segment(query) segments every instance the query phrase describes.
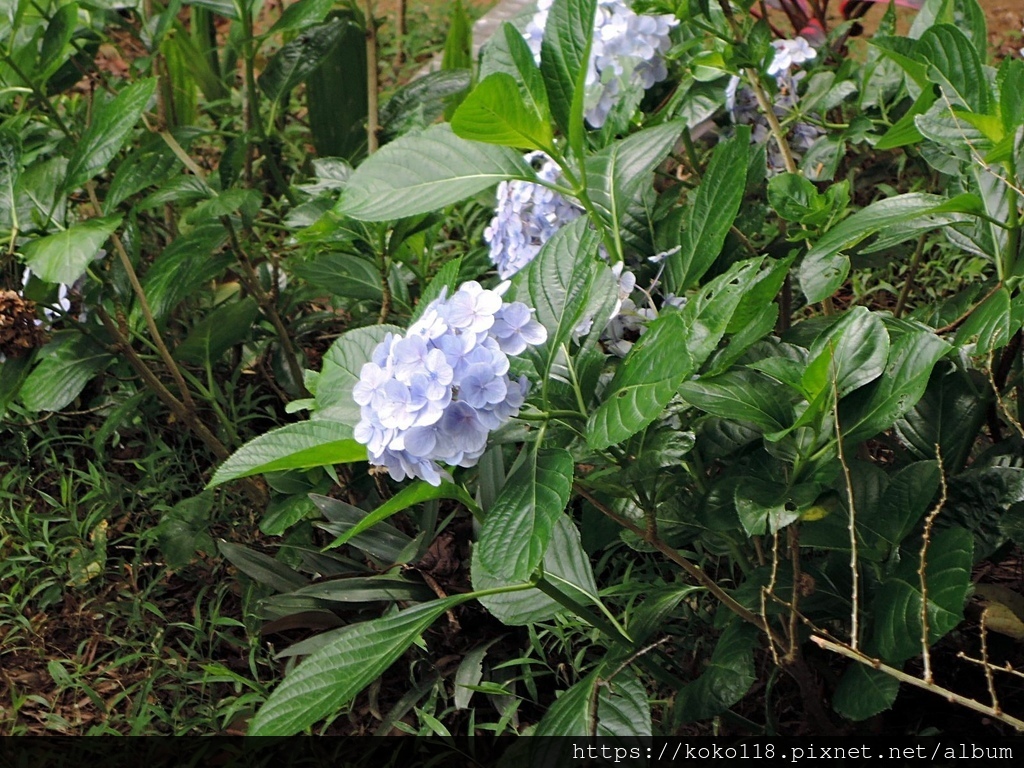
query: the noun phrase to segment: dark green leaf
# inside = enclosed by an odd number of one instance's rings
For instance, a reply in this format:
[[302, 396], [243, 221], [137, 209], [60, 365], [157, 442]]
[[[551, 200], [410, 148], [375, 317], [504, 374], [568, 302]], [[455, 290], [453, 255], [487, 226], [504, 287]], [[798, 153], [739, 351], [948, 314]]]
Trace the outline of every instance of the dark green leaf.
[[98, 107], [91, 123], [74, 147], [67, 169], [64, 187], [69, 191], [81, 185], [101, 171], [119, 151], [129, 138], [132, 131], [156, 93], [156, 78], [149, 78], [134, 82], [123, 89], [110, 101]]
[[841, 253], [883, 229], [919, 218], [941, 213], [954, 212], [977, 213], [981, 208], [981, 201], [975, 195], [962, 195], [952, 199], [921, 193], [908, 193], [876, 202], [862, 209], [827, 232], [805, 256], [798, 272], [801, 287], [810, 302], [818, 302], [834, 293], [849, 272], [849, 258]]
[[213, 501], [213, 494], [205, 492], [199, 495], [181, 501], [165, 513], [154, 530], [160, 550], [163, 554], [167, 566], [172, 569], [184, 568], [194, 560], [199, 550], [211, 555], [216, 553], [216, 547], [208, 532]]
[[345, 189], [337, 212], [359, 219], [370, 221], [384, 221], [432, 211], [480, 192], [506, 179], [534, 179], [535, 175], [518, 153], [511, 149], [467, 141], [456, 136], [447, 125], [435, 125], [418, 134], [404, 136], [385, 146], [357, 167]]
[[412, 130], [425, 128], [433, 123], [444, 113], [446, 104], [469, 87], [472, 81], [471, 71], [467, 69], [434, 71], [399, 88], [382, 107], [380, 113], [380, 123], [384, 139], [389, 141]]
[[419, 636], [445, 611], [465, 601], [469, 596], [462, 595], [411, 607], [393, 615], [355, 625], [309, 656], [276, 688], [251, 721], [249, 736], [279, 736], [296, 734], [340, 709], [393, 664]]
[[898, 680], [890, 675], [860, 663], [852, 663], [847, 669], [834, 692], [832, 703], [836, 712], [852, 721], [862, 721], [890, 708], [896, 699], [900, 684]]
[[343, 19], [337, 18], [323, 24], [308, 28], [280, 49], [270, 60], [258, 79], [260, 87], [273, 102], [282, 101], [292, 89], [301, 82], [319, 66], [341, 40], [347, 26], [353, 22]]
[[888, 333], [878, 315], [863, 307], [854, 307], [815, 341], [811, 348], [806, 370], [802, 381], [807, 398], [813, 401], [824, 389], [835, 387], [838, 399], [881, 376], [887, 362], [890, 344]]
[[270, 35], [281, 32], [300, 30], [323, 22], [334, 5], [333, 0], [298, 0], [283, 10], [282, 14], [266, 34]]
[[[598, 737], [646, 737], [652, 734], [651, 714], [646, 689], [630, 668], [620, 671], [609, 685], [602, 680], [602, 674], [611, 675], [613, 669], [602, 666], [564, 692], [551, 706], [536, 727], [535, 736], [587, 737], [595, 732]], [[537, 741], [538, 747], [545, 742]]]
[[60, 67], [65, 58], [64, 53], [78, 24], [79, 6], [73, 2], [58, 7], [53, 14], [43, 36], [40, 52], [38, 71], [40, 79], [44, 81]]
[[366, 448], [351, 438], [351, 426], [327, 420], [313, 420], [287, 425], [271, 431], [248, 442], [228, 458], [217, 470], [208, 487], [213, 487], [232, 480], [257, 474], [288, 469], [307, 468], [366, 460]]
[[744, 295], [758, 278], [761, 258], [737, 263], [727, 272], [709, 283], [678, 313], [665, 313], [649, 325], [647, 331], [633, 347], [618, 368], [604, 395], [604, 402], [588, 418], [587, 439], [591, 448], [601, 449], [624, 440], [644, 428], [659, 416], [685, 378], [692, 375], [715, 349]]
[[956, 368], [941, 367], [934, 370], [921, 400], [900, 419], [895, 422], [896, 433], [913, 454], [922, 459], [936, 459], [936, 444], [941, 450], [943, 465], [947, 472], [954, 473], [963, 468], [985, 419], [989, 403], [987, 381], [979, 374], [975, 378]]
[[188, 336], [174, 351], [174, 357], [179, 360], [199, 365], [211, 364], [219, 360], [221, 356], [231, 348], [245, 341], [249, 336], [259, 311], [256, 301], [252, 296], [216, 309], [194, 326]]
[[437, 487], [423, 481], [418, 481], [403, 489], [397, 494], [371, 512], [355, 525], [328, 545], [325, 549], [331, 549], [341, 546], [357, 535], [399, 512], [426, 501], [437, 499], [450, 499], [459, 501], [468, 509], [476, 509], [477, 505], [463, 487], [444, 481]]
[[290, 592], [308, 585], [308, 580], [281, 561], [245, 546], [228, 542], [223, 540], [218, 540], [217, 545], [221, 553], [233, 565], [257, 583], [268, 586], [278, 592]]
[[923, 395], [935, 363], [950, 351], [950, 347], [930, 330], [913, 330], [893, 337], [885, 372], [870, 387], [860, 391], [854, 396], [848, 408], [841, 408], [841, 422], [844, 426], [844, 438], [852, 442], [863, 440], [889, 428], [898, 419], [907, 413]]
[[[973, 540], [970, 532], [960, 528], [948, 528], [933, 534], [928, 551], [925, 573], [925, 583], [927, 587], [928, 640], [931, 645], [958, 625], [963, 617], [963, 606], [971, 587], [971, 569], [973, 565]], [[923, 601], [917, 558], [911, 557], [904, 560], [899, 573], [885, 581], [879, 588], [870, 608], [875, 619], [873, 641], [883, 659], [890, 663], [899, 664], [922, 651], [922, 624], [921, 617]]]
[[87, 337], [76, 335], [57, 337], [41, 351], [39, 362], [23, 383], [21, 389], [22, 402], [30, 411], [59, 411], [72, 402], [96, 374], [105, 369], [114, 358]]
[[33, 240], [23, 247], [22, 252], [26, 262], [36, 276], [48, 282], [71, 285], [82, 275], [108, 239], [121, 223], [121, 216], [90, 219], [55, 234]]
[[715, 716], [739, 702], [746, 694], [755, 680], [753, 652], [758, 643], [758, 632], [753, 626], [734, 620], [723, 632], [719, 639], [708, 665], [699, 678], [678, 692], [676, 706], [684, 721], [690, 722]]
[[725, 239], [737, 216], [745, 188], [749, 151], [749, 134], [744, 130], [737, 130], [736, 136], [718, 145], [698, 188], [692, 204], [686, 211], [679, 239], [680, 251], [669, 256], [666, 262], [666, 276], [669, 289], [678, 293], [700, 279], [721, 252]]
[[785, 388], [763, 375], [752, 370], [735, 369], [711, 378], [703, 377], [696, 380], [684, 382], [678, 390], [683, 399], [706, 412], [729, 419], [751, 422], [766, 431], [782, 430], [792, 417], [792, 409], [789, 403], [791, 395]]
[[573, 480], [574, 465], [571, 455], [563, 449], [545, 449], [536, 451], [526, 448], [529, 452], [525, 461], [509, 478], [486, 517], [477, 547], [481, 565], [493, 575], [511, 582], [528, 580], [542, 560], [553, 534], [554, 525], [567, 505]]
[[357, 300], [382, 301], [382, 282], [380, 271], [369, 259], [343, 253], [332, 252], [316, 256], [306, 261], [298, 262], [290, 267], [291, 272], [314, 287], [335, 296]]
[[[335, 12], [350, 22], [343, 24], [337, 44], [323, 55], [317, 67], [305, 77], [310, 130], [317, 154], [321, 157], [340, 157], [352, 161], [364, 153], [367, 143], [366, 123], [368, 106], [367, 87], [367, 54], [365, 42], [365, 32], [352, 12]], [[380, 110], [381, 126], [387, 130], [388, 124], [385, 120], [386, 105]]]

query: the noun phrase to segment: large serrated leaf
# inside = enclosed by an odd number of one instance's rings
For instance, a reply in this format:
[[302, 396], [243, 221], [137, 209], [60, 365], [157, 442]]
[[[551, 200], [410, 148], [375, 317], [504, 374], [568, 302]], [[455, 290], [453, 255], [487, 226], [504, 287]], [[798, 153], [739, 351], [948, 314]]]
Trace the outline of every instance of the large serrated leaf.
[[749, 133], [745, 130], [738, 130], [736, 136], [718, 146], [696, 192], [693, 203], [685, 212], [679, 237], [680, 249], [666, 260], [666, 278], [669, 290], [679, 293], [701, 278], [721, 252], [725, 239], [737, 216], [745, 188], [749, 156]]
[[362, 366], [370, 361], [375, 349], [388, 333], [402, 333], [401, 328], [389, 325], [377, 325], [352, 330], [343, 334], [334, 342], [325, 355], [316, 390], [316, 410], [314, 415], [315, 419], [327, 419], [347, 424], [354, 429], [361, 417], [360, 408], [352, 398], [352, 391], [359, 378]]
[[868, 438], [892, 426], [895, 421], [905, 415], [923, 396], [932, 370], [937, 361], [950, 351], [950, 347], [930, 330], [920, 329], [899, 334], [892, 339], [885, 372], [868, 387], [858, 391], [845, 400], [840, 409], [841, 422], [845, 439], [854, 442]]
[[818, 302], [833, 294], [849, 273], [849, 258], [841, 252], [853, 247], [868, 237], [888, 227], [940, 213], [981, 213], [981, 201], [974, 195], [962, 195], [951, 199], [923, 193], [910, 193], [885, 199], [867, 206], [829, 230], [806, 254], [797, 273], [801, 287], [809, 302]]
[[647, 331], [633, 347], [620, 365], [604, 396], [604, 400], [588, 419], [587, 440], [591, 448], [599, 450], [626, 439], [644, 428], [659, 416], [685, 378], [693, 374], [717, 346], [744, 295], [758, 278], [761, 258], [735, 264], [729, 271], [712, 281], [690, 300], [680, 313], [666, 313], [648, 325]]
[[361, 220], [382, 221], [410, 216], [435, 210], [473, 195], [507, 179], [534, 180], [535, 175], [519, 154], [512, 149], [468, 141], [455, 135], [448, 125], [436, 125], [416, 134], [406, 135], [388, 144], [361, 164], [351, 176], [337, 209], [339, 213]]
[[929, 65], [928, 76], [930, 80], [939, 84], [945, 95], [955, 103], [959, 102], [980, 114], [989, 114], [991, 107], [991, 95], [978, 52], [964, 33], [952, 24], [937, 24], [926, 30], [918, 41], [915, 52]]
[[456, 110], [451, 121], [451, 127], [455, 134], [465, 139], [529, 150], [551, 150], [553, 137], [549, 118], [537, 111], [536, 105], [527, 103], [521, 96], [519, 85], [511, 75], [504, 73], [494, 73], [479, 83]]
[[120, 224], [121, 220], [119, 216], [91, 219], [54, 234], [31, 241], [21, 249], [26, 262], [36, 276], [45, 281], [70, 285], [80, 277], [99, 252], [102, 246]]
[[24, 381], [20, 389], [23, 404], [31, 411], [60, 411], [77, 397], [92, 378], [112, 361], [113, 357], [87, 337], [64, 336], [48, 344], [41, 353], [41, 360]]
[[586, 317], [592, 317], [614, 299], [615, 286], [608, 268], [595, 260], [601, 239], [584, 216], [558, 230], [544, 245], [531, 263], [513, 278], [513, 287], [517, 298], [530, 304], [536, 311], [536, 318], [548, 332], [546, 342], [528, 353], [537, 363], [537, 372], [543, 380], [563, 345], [567, 343], [575, 330]]
[[888, 358], [890, 340], [884, 325], [878, 316], [864, 307], [856, 307], [848, 312], [813, 343], [802, 382], [808, 399], [813, 401], [823, 389], [835, 387], [836, 397], [840, 398], [872, 381], [882, 374]]
[[723, 632], [719, 639], [708, 665], [699, 678], [678, 692], [676, 706], [685, 721], [694, 721], [714, 716], [734, 705], [744, 697], [755, 679], [753, 653], [758, 641], [758, 633], [754, 627], [734, 620]]
[[570, 137], [570, 145], [576, 146], [574, 134], [582, 130], [582, 87], [588, 64], [591, 41], [597, 4], [596, 0], [554, 0], [548, 14], [541, 50], [541, 70], [549, 99], [551, 112], [557, 124], [564, 134]]
[[317, 69], [340, 41], [348, 26], [354, 24], [349, 19], [336, 18], [323, 24], [304, 30], [293, 40], [282, 47], [270, 60], [258, 80], [260, 87], [273, 103], [282, 101], [295, 86]]
[[627, 220], [627, 210], [639, 195], [643, 186], [651, 184], [651, 174], [672, 149], [686, 125], [678, 120], [640, 131], [613, 143], [588, 157], [585, 162], [586, 172], [587, 194], [597, 213], [616, 234], [617, 241], [623, 237], [621, 230]]
[[[552, 536], [543, 560], [544, 578], [575, 601], [582, 603], [595, 603], [599, 600], [598, 591], [589, 557], [582, 546], [580, 533], [575, 524], [565, 515], [560, 515], [553, 526]], [[537, 589], [481, 597], [480, 601], [493, 616], [506, 625], [519, 626], [548, 620], [567, 610], [560, 603]], [[481, 565], [478, 549], [474, 549], [471, 567], [473, 588], [478, 591], [507, 585], [508, 581], [491, 573]]]
[[337, 711], [380, 675], [444, 612], [466, 600], [468, 596], [461, 595], [412, 607], [393, 615], [355, 625], [310, 655], [276, 688], [251, 721], [249, 736], [280, 736], [296, 734]]
[[352, 439], [352, 429], [348, 425], [326, 420], [316, 420], [296, 423], [273, 430], [250, 441], [233, 454], [218, 468], [208, 487], [213, 487], [232, 480], [257, 474], [288, 469], [299, 469], [366, 460], [366, 448]]
[[[961, 528], [948, 528], [933, 534], [929, 546], [926, 560], [925, 579], [927, 590], [928, 641], [931, 645], [958, 625], [963, 617], [963, 606], [971, 587], [971, 569], [973, 565], [973, 538], [970, 532]], [[909, 557], [903, 561], [899, 574], [888, 579], [879, 587], [871, 606], [874, 622], [873, 644], [883, 659], [897, 665], [921, 652], [922, 625], [921, 616], [924, 598], [917, 572], [917, 558]]]
[[563, 449], [546, 449], [530, 452], [519, 468], [509, 477], [486, 517], [477, 547], [482, 566], [492, 574], [507, 581], [523, 581], [529, 578], [543, 559], [553, 533], [553, 528], [566, 506], [571, 492], [574, 466], [572, 456]]
[[651, 714], [646, 691], [642, 683], [629, 668], [622, 670], [608, 683], [603, 682], [601, 674], [610, 675], [614, 670], [603, 665], [558, 697], [536, 727], [535, 736], [585, 737], [593, 734], [602, 737], [646, 737], [652, 734]]
[[753, 370], [734, 369], [712, 378], [703, 378], [683, 383], [679, 390], [683, 399], [704, 411], [725, 418], [753, 423], [765, 431], [781, 430], [792, 418], [792, 409], [790, 405], [791, 394], [784, 386]]
[[105, 167], [127, 141], [131, 132], [156, 93], [156, 77], [135, 82], [121, 90], [116, 97], [98, 109], [89, 127], [75, 145], [68, 165], [64, 187], [67, 191], [78, 187]]
[[899, 681], [890, 675], [859, 663], [853, 663], [845, 672], [834, 693], [832, 703], [836, 712], [850, 720], [857, 721], [864, 720], [890, 708], [895, 700], [899, 689]]

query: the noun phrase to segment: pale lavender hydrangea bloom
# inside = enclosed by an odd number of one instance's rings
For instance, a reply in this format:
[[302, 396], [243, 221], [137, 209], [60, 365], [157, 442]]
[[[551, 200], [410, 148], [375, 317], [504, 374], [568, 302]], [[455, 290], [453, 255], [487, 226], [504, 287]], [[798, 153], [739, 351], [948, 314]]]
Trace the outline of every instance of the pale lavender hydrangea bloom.
[[[671, 47], [670, 34], [672, 28], [678, 24], [678, 20], [670, 14], [654, 15], [638, 15], [622, 0], [598, 0], [589, 64], [586, 76], [585, 116], [591, 127], [600, 128], [623, 93], [630, 87], [638, 86], [646, 90], [668, 76], [664, 56]], [[536, 13], [525, 29], [525, 37], [539, 64], [544, 30], [552, 0], [539, 0]]]
[[[558, 229], [582, 215], [582, 209], [573, 202], [540, 183], [517, 180], [501, 182], [498, 187], [495, 215], [483, 234], [490, 247], [490, 257], [502, 279], [507, 279], [527, 265], [537, 254], [542, 246]], [[532, 152], [524, 158], [537, 168], [538, 180], [556, 184], [560, 179], [558, 166], [544, 152]]]
[[361, 419], [355, 429], [355, 439], [367, 447], [371, 464], [385, 467], [395, 480], [416, 477], [439, 486], [445, 466], [474, 466], [486, 448], [488, 434], [519, 413], [529, 388], [525, 376], [513, 381], [509, 376], [509, 357], [546, 341], [546, 329], [532, 317], [532, 309], [519, 302], [506, 303], [501, 299], [509, 284], [488, 291], [476, 282], [466, 282], [448, 299], [444, 294], [429, 305], [404, 336], [388, 334], [362, 369], [352, 397], [361, 408]]
[[[791, 40], [774, 40], [775, 55], [766, 72], [774, 77], [778, 90], [773, 107], [777, 116], [782, 119], [798, 105], [798, 86], [805, 73], [800, 71], [792, 73], [792, 69], [816, 57], [816, 52], [802, 36]], [[726, 87], [726, 108], [734, 124], [751, 125], [751, 143], [767, 143], [767, 162], [769, 173], [775, 175], [786, 171], [782, 155], [776, 143], [771, 138], [770, 128], [764, 116], [760, 114], [756, 98], [752, 90], [748, 88], [739, 88], [740, 78], [734, 75]], [[816, 126], [800, 122], [791, 127], [787, 138], [795, 159], [799, 160], [825, 132]]]

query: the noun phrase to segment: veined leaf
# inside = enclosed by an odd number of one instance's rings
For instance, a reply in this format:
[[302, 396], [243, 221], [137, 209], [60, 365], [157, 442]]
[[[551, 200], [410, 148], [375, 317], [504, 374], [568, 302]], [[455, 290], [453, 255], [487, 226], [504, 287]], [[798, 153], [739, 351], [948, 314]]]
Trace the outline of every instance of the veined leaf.
[[708, 665], [699, 678], [678, 692], [679, 700], [677, 704], [679, 711], [687, 721], [701, 720], [718, 714], [740, 701], [746, 694], [755, 680], [753, 654], [758, 641], [756, 628], [735, 620], [725, 629], [719, 639]]
[[[537, 725], [534, 736], [587, 737], [596, 725], [596, 735], [600, 737], [646, 737], [652, 734], [651, 716], [647, 693], [642, 683], [630, 669], [621, 670], [610, 684], [603, 684], [602, 675], [610, 675], [615, 669], [606, 663], [564, 692], [551, 706]], [[539, 739], [535, 746], [541, 749], [549, 744], [547, 740]]]
[[[20, 390], [23, 404], [31, 411], [59, 411], [68, 405], [78, 396], [89, 381], [112, 361], [113, 357], [85, 336], [66, 336], [55, 340], [46, 346], [40, 354], [41, 360], [24, 381]], [[11, 365], [9, 360], [4, 367]]]
[[582, 133], [583, 85], [587, 67], [596, 11], [596, 0], [554, 0], [549, 11], [542, 42], [541, 57], [541, 70], [549, 99], [551, 111], [557, 124], [564, 134], [570, 138], [570, 145], [577, 150], [577, 135]]
[[950, 347], [929, 329], [904, 332], [893, 337], [884, 374], [868, 387], [851, 396], [841, 404], [840, 413], [844, 439], [853, 442], [869, 438], [892, 426], [895, 421], [905, 415], [922, 397], [935, 363], [950, 351]]
[[923, 33], [916, 46], [917, 54], [929, 65], [928, 76], [931, 81], [938, 83], [947, 96], [981, 114], [989, 114], [991, 109], [991, 95], [978, 52], [960, 29], [952, 24], [936, 24]]
[[553, 135], [549, 119], [523, 100], [518, 84], [512, 76], [504, 73], [495, 73], [482, 80], [463, 101], [452, 117], [451, 126], [455, 134], [465, 139], [522, 149], [539, 150], [548, 150], [552, 147]]
[[737, 135], [717, 146], [709, 166], [683, 219], [679, 242], [680, 250], [668, 257], [666, 264], [666, 279], [670, 290], [680, 292], [702, 277], [721, 252], [725, 239], [737, 216], [745, 188], [749, 156], [749, 132], [744, 129], [737, 129]]
[[346, 19], [336, 18], [323, 24], [306, 29], [293, 40], [282, 47], [270, 60], [259, 78], [259, 86], [273, 102], [281, 102], [291, 90], [321, 65], [324, 60], [341, 39], [348, 25], [354, 23]]
[[525, 461], [508, 479], [486, 517], [477, 547], [482, 566], [494, 576], [510, 581], [523, 581], [529, 578], [541, 562], [553, 534], [553, 527], [567, 505], [571, 490], [574, 467], [571, 455], [563, 449], [546, 449], [535, 451], [526, 448], [529, 452]]
[[890, 708], [895, 700], [901, 683], [890, 675], [857, 662], [850, 665], [842, 676], [833, 696], [833, 709], [842, 716], [856, 722], [872, 717]]
[[[932, 644], [957, 626], [963, 617], [963, 606], [971, 587], [971, 570], [973, 563], [973, 539], [970, 532], [961, 528], [948, 528], [933, 534], [928, 551], [925, 570], [925, 582], [927, 587], [928, 643]], [[884, 660], [898, 664], [921, 652], [922, 625], [921, 614], [924, 597], [921, 590], [917, 558], [911, 557], [904, 560], [899, 573], [881, 584], [870, 608], [875, 619], [873, 643]]]
[[352, 431], [350, 426], [336, 422], [324, 420], [311, 420], [288, 425], [271, 431], [246, 443], [219, 467], [208, 487], [213, 487], [235, 479], [273, 471], [307, 468], [366, 460], [366, 448], [352, 439]]
[[121, 216], [90, 219], [55, 234], [33, 240], [22, 249], [26, 262], [36, 276], [48, 282], [71, 285], [81, 276], [107, 240], [120, 225]]
[[613, 230], [619, 241], [627, 209], [640, 193], [641, 187], [651, 183], [650, 175], [672, 149], [686, 125], [681, 121], [671, 121], [652, 128], [647, 128], [615, 142], [588, 157], [585, 162], [588, 197], [600, 215]]
[[120, 91], [118, 95], [98, 109], [89, 127], [76, 144], [68, 165], [64, 187], [67, 191], [78, 187], [102, 170], [128, 140], [131, 132], [155, 94], [156, 88], [156, 78], [148, 78], [131, 84]]
[[353, 429], [361, 418], [360, 409], [352, 398], [352, 391], [359, 378], [362, 366], [371, 360], [373, 352], [388, 333], [401, 333], [402, 329], [389, 325], [375, 325], [351, 330], [343, 334], [332, 345], [324, 356], [322, 369], [316, 389], [316, 403], [315, 420], [324, 419], [348, 424]]
[[352, 175], [345, 189], [337, 211], [353, 218], [370, 221], [383, 221], [410, 216], [438, 209], [482, 191], [506, 179], [534, 180], [535, 175], [519, 154], [512, 149], [468, 141], [455, 135], [449, 126], [443, 124], [430, 127], [420, 133], [403, 136], [386, 145], [361, 164]]
[[678, 390], [683, 399], [704, 411], [724, 418], [750, 422], [767, 431], [782, 430], [793, 416], [789, 401], [792, 396], [783, 385], [778, 384], [761, 373], [745, 369], [733, 369], [714, 377], [684, 382]]
[[[598, 591], [589, 557], [583, 548], [580, 533], [574, 522], [566, 515], [560, 513], [552, 529], [552, 536], [542, 562], [546, 581], [574, 600], [583, 604], [600, 602]], [[496, 619], [509, 626], [521, 626], [547, 620], [566, 612], [566, 608], [546, 594], [535, 588], [530, 590], [493, 595], [479, 600]], [[473, 553], [471, 567], [472, 582], [474, 590], [482, 590], [505, 586], [509, 581], [490, 572], [481, 565], [478, 546]]]
[[396, 661], [415, 640], [445, 611], [467, 600], [469, 596], [462, 595], [411, 607], [396, 614], [355, 625], [309, 656], [276, 688], [251, 721], [249, 736], [279, 736], [296, 734], [340, 709]]
[[982, 210], [981, 200], [976, 195], [964, 194], [951, 199], [923, 193], [907, 193], [876, 202], [862, 209], [837, 225], [820, 238], [805, 256], [797, 273], [801, 287], [809, 302], [818, 302], [833, 294], [845, 279], [849, 270], [849, 258], [841, 252], [854, 246], [882, 229], [934, 214], [955, 212], [978, 213]]
[[879, 317], [864, 307], [856, 307], [848, 312], [813, 343], [802, 383], [808, 400], [814, 400], [823, 389], [835, 387], [837, 397], [841, 398], [850, 392], [873, 381], [883, 372], [887, 361], [890, 343], [888, 333]]
[[343, 545], [356, 536], [380, 522], [403, 510], [426, 501], [436, 499], [452, 499], [460, 502], [469, 509], [474, 509], [478, 506], [462, 486], [444, 481], [437, 487], [423, 481], [418, 481], [402, 489], [398, 494], [371, 512], [367, 513], [366, 517], [328, 545], [325, 549], [332, 549]]
[[758, 278], [762, 258], [736, 263], [729, 271], [707, 284], [698, 295], [692, 297], [682, 311], [665, 313], [649, 325], [647, 331], [633, 347], [620, 365], [604, 396], [604, 400], [587, 421], [587, 440], [592, 449], [601, 449], [622, 441], [643, 429], [659, 416], [685, 378], [695, 373], [717, 346], [745, 293]]

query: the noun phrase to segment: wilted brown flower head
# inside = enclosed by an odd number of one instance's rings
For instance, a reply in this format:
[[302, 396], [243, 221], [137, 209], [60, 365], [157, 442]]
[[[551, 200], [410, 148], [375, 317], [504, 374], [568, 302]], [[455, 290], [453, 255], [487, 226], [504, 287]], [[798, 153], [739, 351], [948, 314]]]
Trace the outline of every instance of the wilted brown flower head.
[[35, 303], [25, 299], [15, 291], [3, 290], [0, 293], [0, 354], [11, 357], [18, 357], [43, 344], [45, 340], [45, 330], [36, 322]]

